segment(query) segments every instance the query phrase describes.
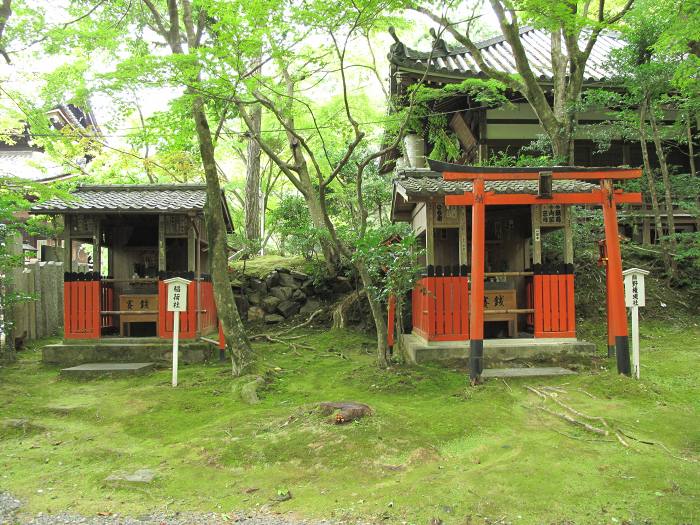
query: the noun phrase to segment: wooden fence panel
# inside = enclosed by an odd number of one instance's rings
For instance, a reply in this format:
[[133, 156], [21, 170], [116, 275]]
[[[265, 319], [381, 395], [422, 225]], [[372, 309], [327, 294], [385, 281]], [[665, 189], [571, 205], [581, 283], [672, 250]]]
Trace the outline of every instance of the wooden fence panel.
[[535, 310], [534, 318], [535, 338], [575, 337], [574, 278], [573, 274], [538, 274], [533, 276], [532, 293], [532, 302]]

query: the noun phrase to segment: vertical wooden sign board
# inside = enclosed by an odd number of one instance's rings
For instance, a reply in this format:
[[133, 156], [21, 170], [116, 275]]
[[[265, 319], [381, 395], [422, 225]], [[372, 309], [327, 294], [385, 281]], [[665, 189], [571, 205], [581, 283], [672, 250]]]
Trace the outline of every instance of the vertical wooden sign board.
[[634, 268], [623, 271], [625, 294], [625, 301], [626, 305], [630, 310], [632, 321], [632, 362], [633, 374], [638, 380], [640, 377], [639, 335], [639, 326], [638, 307], [645, 307], [645, 276], [650, 273], [645, 270], [637, 268]]
[[167, 311], [173, 312], [173, 342], [172, 357], [173, 361], [172, 370], [172, 386], [176, 388], [178, 380], [179, 327], [180, 313], [187, 310], [187, 294], [188, 286], [191, 281], [178, 277], [167, 279], [163, 281], [167, 286]]

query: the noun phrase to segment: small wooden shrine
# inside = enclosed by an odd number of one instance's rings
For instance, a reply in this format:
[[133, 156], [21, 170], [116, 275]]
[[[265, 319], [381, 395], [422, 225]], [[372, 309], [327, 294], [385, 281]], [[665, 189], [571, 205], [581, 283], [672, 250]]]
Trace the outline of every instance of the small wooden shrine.
[[[397, 170], [393, 187], [392, 220], [409, 222], [426, 249], [421, 261], [425, 269], [412, 294], [412, 337], [417, 337], [425, 343], [439, 346], [440, 342], [463, 341], [468, 344], [472, 379], [478, 378], [483, 368], [484, 340], [493, 338], [550, 342], [554, 340], [576, 341], [576, 325], [574, 295], [575, 269], [571, 206], [602, 206], [605, 227], [604, 260], [607, 270], [609, 345], [616, 346], [619, 372], [628, 373], [630, 369], [616, 206], [622, 203], [637, 203], [641, 201], [640, 193], [626, 193], [613, 187], [613, 181], [641, 177], [639, 169], [561, 167], [527, 168], [474, 167], [430, 161], [430, 168], [407, 168]], [[554, 243], [563, 253], [548, 253], [543, 248], [543, 237], [558, 231], [562, 242]]]
[[[181, 315], [180, 339], [194, 339], [217, 329], [218, 323], [211, 281], [209, 277], [209, 248], [204, 220], [206, 189], [205, 185], [170, 184], [166, 185], [80, 185], [67, 200], [55, 199], [35, 206], [31, 213], [62, 216], [64, 224], [63, 258], [66, 269], [64, 287], [64, 336], [65, 340], [129, 337], [172, 339], [173, 313], [166, 311], [166, 286], [162, 280], [175, 276], [182, 276], [192, 281], [189, 286], [187, 311]], [[221, 204], [229, 231], [233, 229], [229, 211], [222, 193]]]

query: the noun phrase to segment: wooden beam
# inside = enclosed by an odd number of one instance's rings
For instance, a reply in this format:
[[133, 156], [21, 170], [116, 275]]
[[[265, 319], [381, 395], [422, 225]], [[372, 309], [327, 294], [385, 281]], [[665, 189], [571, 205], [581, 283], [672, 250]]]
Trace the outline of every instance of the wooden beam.
[[101, 274], [101, 220], [99, 216], [95, 218], [94, 225], [95, 223], [93, 234], [93, 272], [98, 272], [96, 273]]
[[426, 261], [427, 265], [435, 265], [434, 228], [434, 203], [430, 202], [426, 204]]
[[187, 264], [189, 272], [194, 272], [196, 265], [196, 251], [195, 232], [192, 218], [188, 218], [187, 243]]
[[[641, 169], [629, 169], [588, 171], [553, 171], [552, 176], [553, 180], [591, 180], [598, 181], [605, 178], [610, 179], [632, 179], [641, 177]], [[481, 179], [485, 181], [535, 180], [539, 180], [539, 173], [533, 171], [515, 172], [510, 171], [506, 172], [443, 172], [442, 174], [444, 179], [453, 181]]]
[[562, 209], [564, 224], [564, 262], [567, 264], [573, 264], [574, 260], [574, 247], [573, 238], [572, 215], [572, 210], [571, 206], [564, 206]]
[[158, 271], [161, 272], [166, 271], [166, 253], [165, 230], [165, 216], [162, 214], [160, 214], [158, 224]]
[[468, 264], [467, 235], [466, 208], [462, 206], [458, 209], [459, 229], [459, 239], [458, 243], [459, 255], [459, 264], [464, 265]]
[[532, 241], [532, 264], [542, 264], [541, 230], [541, 210], [539, 205], [532, 205], [531, 208]]
[[[551, 198], [541, 198], [536, 195], [519, 193], [517, 194], [498, 194], [491, 192], [485, 193], [485, 205], [530, 205], [553, 204], [563, 204], [567, 205], [578, 204], [582, 205], [587, 204], [602, 204], [603, 200], [603, 195], [601, 190], [592, 190], [591, 192], [585, 193], [554, 193]], [[449, 206], [471, 206], [473, 203], [473, 197], [472, 193], [466, 193], [462, 195], [445, 195], [445, 204]], [[629, 203], [642, 203], [641, 193], [614, 193], [613, 198], [616, 204]]]
[[64, 216], [64, 230], [63, 234], [64, 244], [64, 272], [72, 272], [72, 250], [71, 227], [71, 219], [70, 215], [65, 214]]

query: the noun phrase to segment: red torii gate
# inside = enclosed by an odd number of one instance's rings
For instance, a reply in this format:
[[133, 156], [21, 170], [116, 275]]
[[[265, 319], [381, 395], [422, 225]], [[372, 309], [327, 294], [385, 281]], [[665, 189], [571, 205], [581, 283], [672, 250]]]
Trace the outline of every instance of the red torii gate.
[[[608, 331], [616, 347], [617, 367], [619, 373], [629, 375], [631, 370], [629, 352], [627, 321], [624, 294], [616, 205], [623, 203], [641, 203], [641, 193], [627, 193], [613, 188], [613, 180], [640, 178], [642, 173], [640, 169], [613, 168], [583, 168], [567, 167], [499, 169], [433, 163], [442, 168], [443, 179], [453, 181], [472, 181], [472, 191], [459, 195], [445, 195], [445, 205], [472, 206], [471, 265], [470, 344], [470, 377], [473, 383], [479, 381], [483, 368], [484, 309], [484, 266], [486, 205], [577, 204], [601, 205], [603, 209], [607, 254]], [[600, 187], [588, 193], [553, 193], [547, 196], [521, 193], [517, 194], [499, 194], [485, 191], [485, 181], [532, 180], [541, 180], [544, 174], [550, 176], [552, 180], [581, 180], [598, 182]]]

